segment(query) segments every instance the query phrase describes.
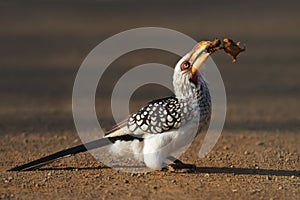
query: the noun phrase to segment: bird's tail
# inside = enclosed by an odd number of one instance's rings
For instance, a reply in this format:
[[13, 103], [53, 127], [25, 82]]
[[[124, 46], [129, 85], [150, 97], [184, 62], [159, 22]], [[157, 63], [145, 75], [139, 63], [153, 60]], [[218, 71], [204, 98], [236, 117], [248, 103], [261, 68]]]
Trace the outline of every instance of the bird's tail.
[[55, 153], [41, 158], [13, 168], [12, 168], [7, 171], [19, 171], [30, 170], [35, 169], [44, 165], [48, 163], [56, 160], [60, 158], [65, 157], [72, 155], [73, 155], [93, 149], [102, 147], [108, 145], [112, 143], [110, 139], [108, 138], [102, 138], [90, 142], [73, 147], [63, 150], [59, 151]]
[[35, 169], [40, 167], [48, 163], [56, 160], [60, 158], [65, 157], [72, 155], [73, 155], [90, 150], [98, 148], [114, 143], [119, 140], [120, 141], [131, 141], [136, 139], [142, 142], [143, 138], [130, 135], [121, 135], [119, 136], [111, 137], [107, 137], [99, 139], [83, 144], [63, 150], [47, 156], [41, 158], [22, 165], [9, 169], [8, 171], [22, 171]]

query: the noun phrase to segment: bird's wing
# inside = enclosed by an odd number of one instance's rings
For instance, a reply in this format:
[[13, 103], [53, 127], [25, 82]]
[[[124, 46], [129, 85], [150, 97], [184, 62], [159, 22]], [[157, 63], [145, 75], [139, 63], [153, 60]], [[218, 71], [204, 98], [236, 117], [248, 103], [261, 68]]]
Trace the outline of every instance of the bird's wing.
[[122, 137], [132, 136], [131, 139], [142, 138], [144, 134], [157, 134], [162, 133], [171, 129], [178, 129], [184, 123], [181, 123], [185, 121], [186, 115], [182, 115], [181, 108], [183, 105], [177, 98], [173, 97], [165, 97], [167, 98], [158, 99], [150, 102], [143, 107], [136, 113], [131, 115], [127, 120], [123, 121], [115, 126], [110, 130], [105, 133], [105, 137], [109, 138], [116, 137], [120, 138], [122, 141]]
[[[122, 122], [116, 126], [106, 133], [106, 137], [125, 135], [127, 134], [132, 135], [140, 135], [141, 133], [156, 134], [162, 133], [171, 129], [176, 129], [180, 128], [181, 124], [181, 111], [180, 104], [177, 98], [173, 97], [168, 97], [166, 98], [158, 99], [150, 102], [145, 106], [140, 109], [139, 111], [132, 115], [126, 120]], [[124, 131], [123, 127], [127, 127], [128, 131]]]
[[164, 132], [174, 128], [179, 128], [181, 124], [181, 113], [180, 104], [177, 98], [173, 97], [168, 97], [166, 98], [160, 99], [152, 101], [142, 108], [135, 114], [130, 117], [128, 121], [128, 127], [131, 132], [133, 132], [139, 129], [148, 133], [155, 134]]

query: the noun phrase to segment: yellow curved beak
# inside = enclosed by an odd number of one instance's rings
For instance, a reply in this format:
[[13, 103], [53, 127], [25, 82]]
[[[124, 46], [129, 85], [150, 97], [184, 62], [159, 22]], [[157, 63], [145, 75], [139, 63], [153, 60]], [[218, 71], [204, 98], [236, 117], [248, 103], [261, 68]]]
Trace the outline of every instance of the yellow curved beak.
[[191, 56], [189, 60], [192, 66], [192, 74], [194, 75], [200, 68], [205, 62], [211, 53], [209, 53], [207, 52], [207, 48], [211, 46], [212, 42], [208, 41], [200, 41], [191, 51]]

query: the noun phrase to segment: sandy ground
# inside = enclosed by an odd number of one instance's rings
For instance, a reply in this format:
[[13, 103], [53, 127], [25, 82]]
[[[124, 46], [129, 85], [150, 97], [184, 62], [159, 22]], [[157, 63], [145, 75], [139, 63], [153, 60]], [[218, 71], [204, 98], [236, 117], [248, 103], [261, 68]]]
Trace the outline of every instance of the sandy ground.
[[[29, 1], [22, 6], [13, 1], [0, 3], [0, 136], [0, 199], [154, 199], [300, 199], [300, 163], [299, 140], [300, 128], [299, 103], [300, 99], [299, 58], [300, 29], [297, 28], [299, 17], [296, 2], [286, 2], [282, 5], [275, 1], [224, 4], [215, 4], [186, 1], [186, 9], [181, 5], [162, 3], [141, 4], [135, 3], [84, 2], [73, 1], [37, 3]], [[132, 174], [105, 167], [88, 153], [84, 153], [54, 162], [37, 171], [19, 172], [6, 172], [9, 168], [81, 143], [74, 126], [72, 115], [72, 89], [77, 70], [85, 57], [91, 49], [106, 38], [121, 31], [139, 26], [160, 26], [178, 30], [198, 40], [220, 37], [231, 37], [246, 43], [248, 49], [233, 66], [227, 56], [218, 53], [212, 57], [220, 69], [227, 93], [227, 116], [225, 126], [221, 136], [213, 150], [203, 159], [196, 157], [205, 134], [199, 136], [188, 151], [180, 158], [184, 161], [198, 165], [195, 173], [175, 173], [154, 171], [146, 174]], [[99, 121], [107, 130], [114, 125], [110, 108], [110, 94], [115, 83], [126, 71], [139, 64], [157, 62], [173, 66], [179, 58], [172, 54], [155, 50], [141, 50], [124, 55], [113, 63], [100, 81], [96, 97], [96, 107]], [[150, 99], [167, 96], [171, 93], [166, 89], [155, 86], [144, 86], [134, 93], [129, 110], [134, 111]]]

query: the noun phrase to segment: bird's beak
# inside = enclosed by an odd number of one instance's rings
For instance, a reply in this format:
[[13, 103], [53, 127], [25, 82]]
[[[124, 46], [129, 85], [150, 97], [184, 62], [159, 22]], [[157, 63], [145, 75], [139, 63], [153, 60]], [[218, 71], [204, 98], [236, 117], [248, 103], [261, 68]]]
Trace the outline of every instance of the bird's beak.
[[211, 46], [212, 42], [208, 41], [201, 41], [192, 49], [190, 53], [191, 55], [189, 62], [191, 63], [192, 67], [192, 74], [195, 75], [200, 67], [202, 66], [207, 59], [211, 53], [207, 52], [207, 49]]

